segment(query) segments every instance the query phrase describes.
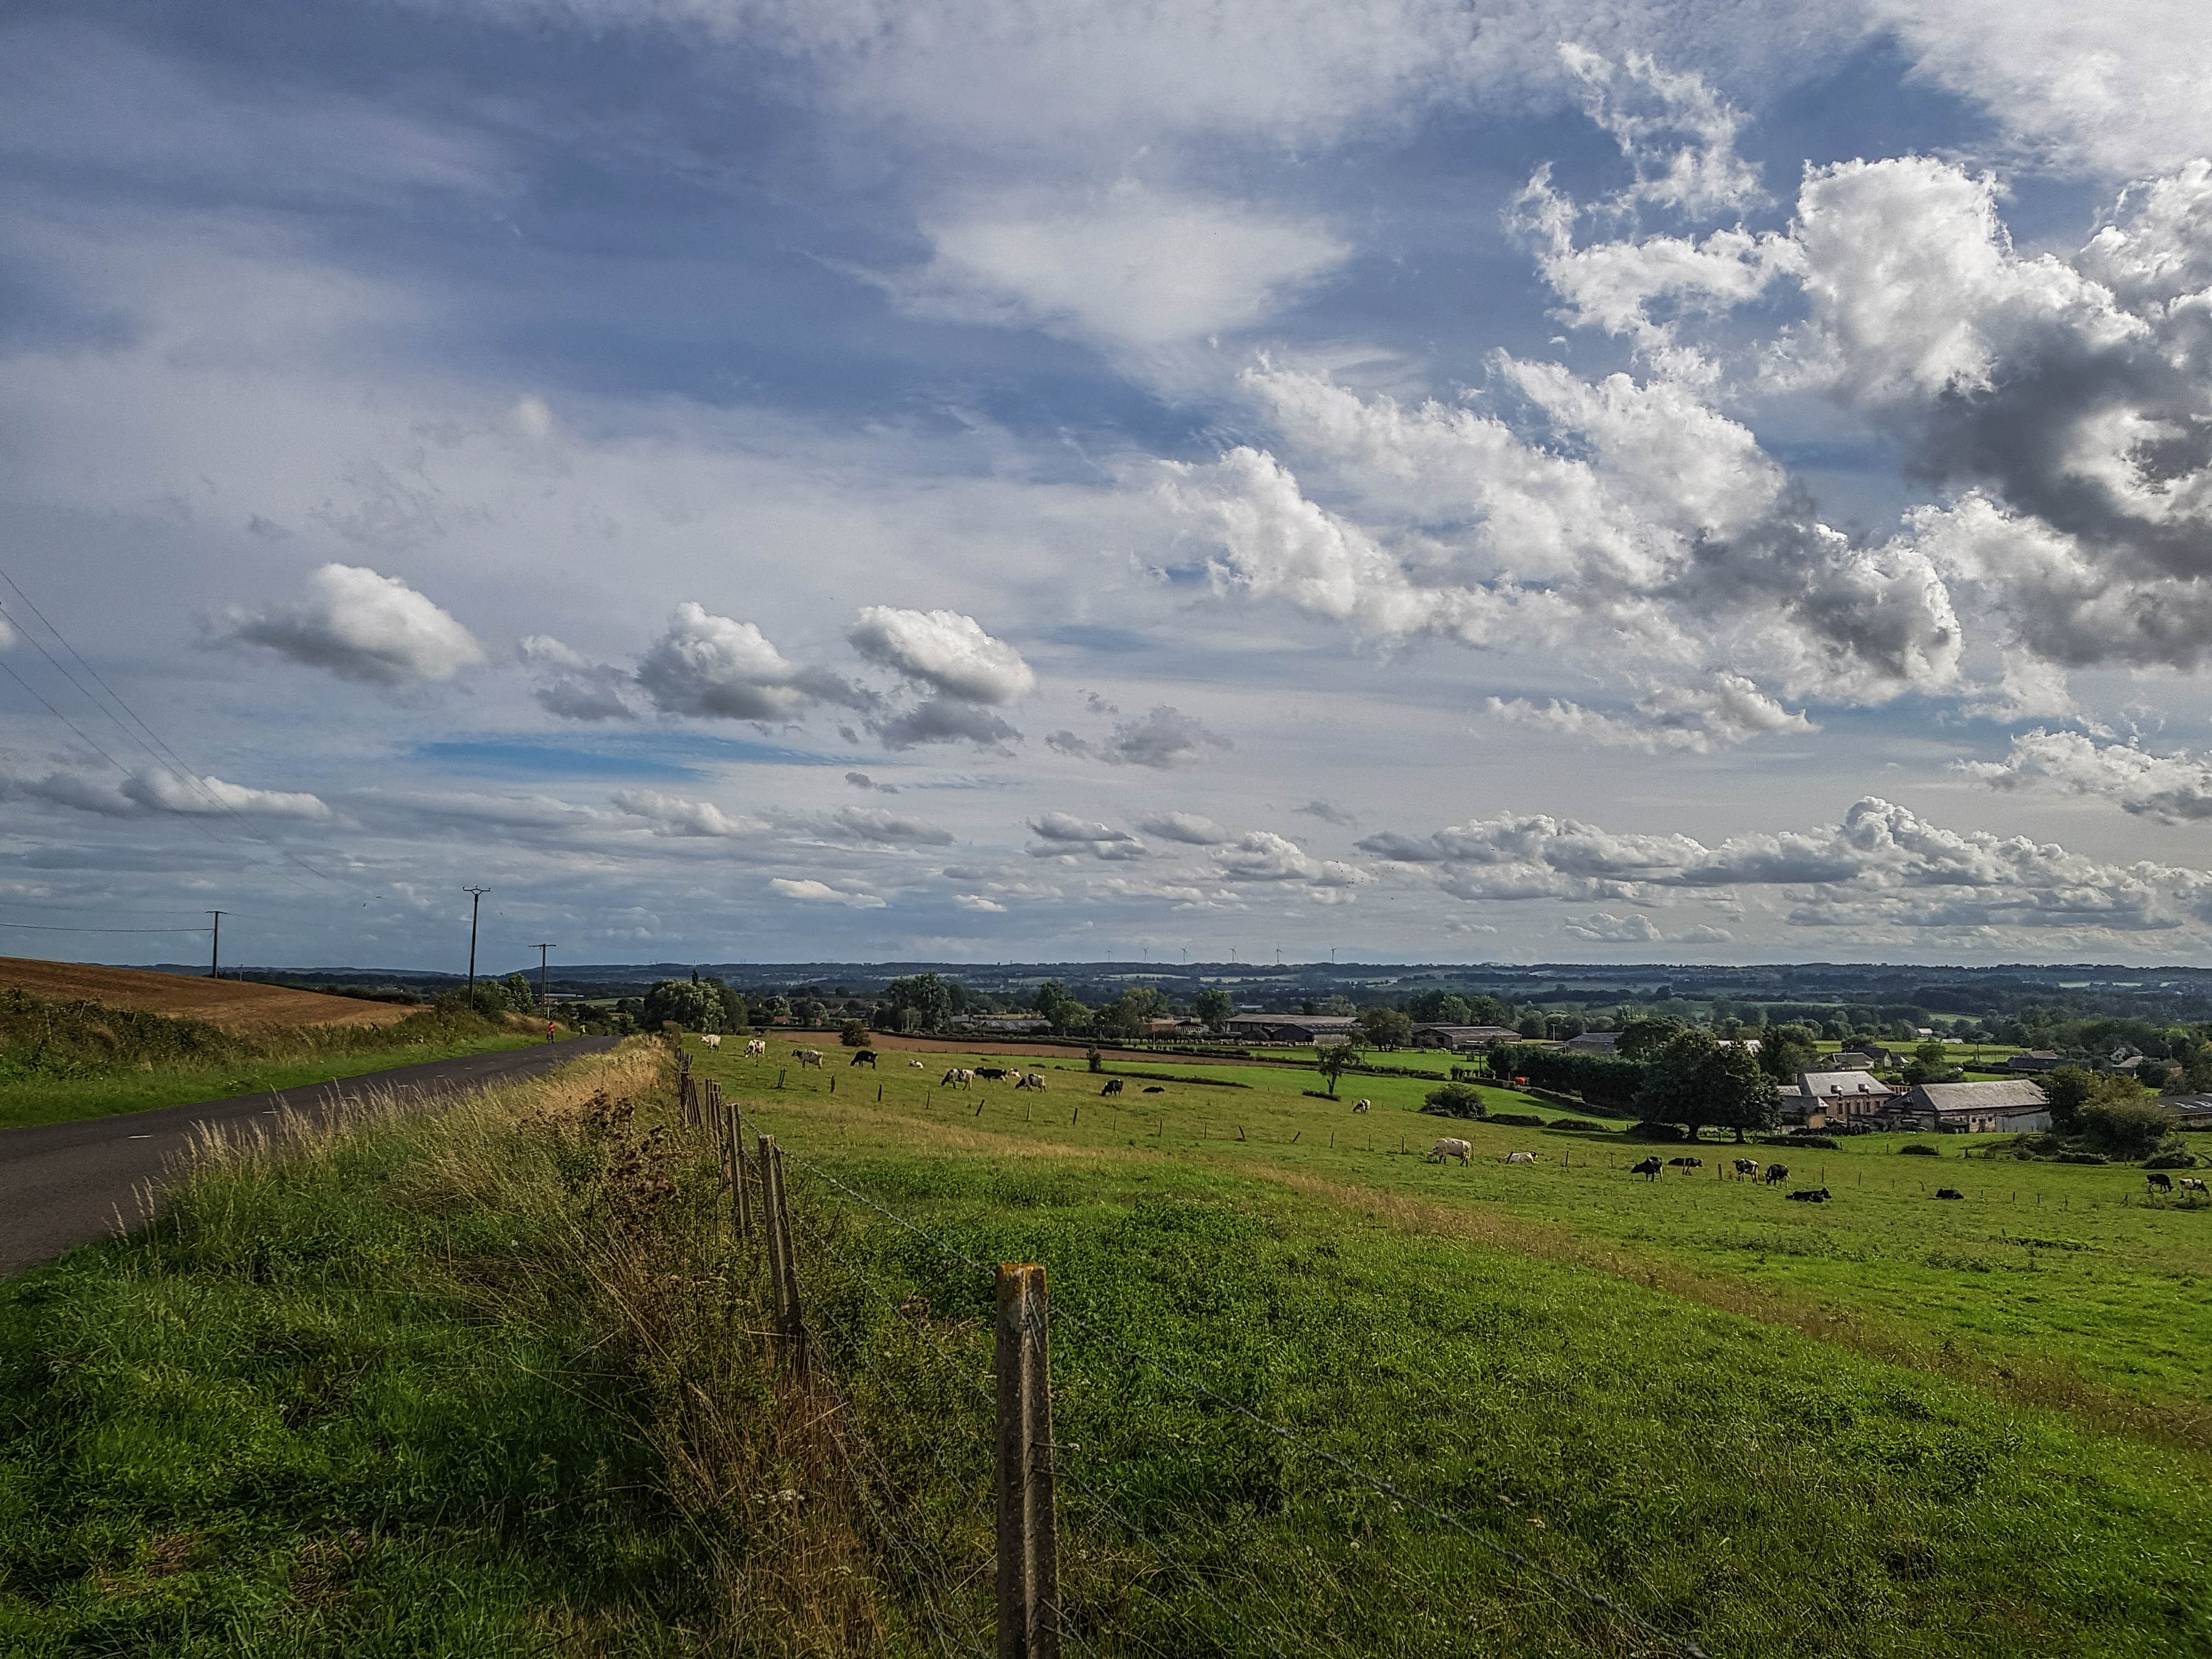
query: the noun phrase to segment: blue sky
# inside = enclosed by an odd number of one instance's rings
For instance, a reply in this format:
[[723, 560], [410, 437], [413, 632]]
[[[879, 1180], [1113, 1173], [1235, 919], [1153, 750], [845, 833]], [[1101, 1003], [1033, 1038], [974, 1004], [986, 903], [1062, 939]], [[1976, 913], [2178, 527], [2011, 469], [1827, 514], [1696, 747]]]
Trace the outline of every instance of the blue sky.
[[[416, 3], [17, 6], [0, 30], [0, 921], [50, 927], [179, 927], [216, 905], [241, 915], [226, 942], [247, 960], [452, 966], [463, 884], [491, 886], [496, 926], [585, 959], [1101, 957], [1150, 949], [1471, 959], [2204, 960], [2212, 945], [2203, 640], [2212, 639], [2212, 180], [2200, 107], [2212, 33], [2196, 7], [1709, 5], [1260, 0], [1182, 5], [423, 0]], [[188, 936], [12, 933], [13, 949], [115, 961], [190, 955]]]

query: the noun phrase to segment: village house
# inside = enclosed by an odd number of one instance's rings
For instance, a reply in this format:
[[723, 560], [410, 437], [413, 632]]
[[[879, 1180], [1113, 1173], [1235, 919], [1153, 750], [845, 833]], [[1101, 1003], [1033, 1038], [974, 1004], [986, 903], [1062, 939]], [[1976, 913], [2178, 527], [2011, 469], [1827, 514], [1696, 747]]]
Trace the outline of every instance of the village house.
[[2178, 1121], [2177, 1127], [2184, 1130], [2212, 1131], [2212, 1094], [2168, 1095], [2159, 1103], [2173, 1112]]
[[2051, 1071], [2069, 1063], [2063, 1056], [2054, 1051], [2037, 1050], [2011, 1055], [2006, 1061], [2007, 1070], [2021, 1073], [2036, 1073]]
[[1784, 1097], [1784, 1115], [1802, 1111], [1806, 1126], [1816, 1128], [1833, 1124], [1853, 1125], [1870, 1122], [1885, 1114], [1895, 1091], [1865, 1070], [1800, 1073], [1797, 1081], [1797, 1097], [1794, 1102]]
[[1611, 1055], [1616, 1054], [1620, 1031], [1607, 1030], [1584, 1033], [1567, 1040], [1563, 1046], [1569, 1051], [1573, 1052]]

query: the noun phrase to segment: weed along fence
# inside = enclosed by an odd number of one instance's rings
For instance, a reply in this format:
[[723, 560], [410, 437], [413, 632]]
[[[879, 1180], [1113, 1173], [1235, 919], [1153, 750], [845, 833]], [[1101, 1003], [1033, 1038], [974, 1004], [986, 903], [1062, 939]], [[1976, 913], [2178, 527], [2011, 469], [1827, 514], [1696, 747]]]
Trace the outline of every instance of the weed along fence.
[[[1595, 1650], [1704, 1656], [1668, 1613], [1638, 1607], [1518, 1532], [1509, 1544], [1498, 1527], [1259, 1409], [1254, 1394], [1149, 1342], [1141, 1314], [1118, 1305], [1111, 1275], [1087, 1283], [1083, 1261], [992, 1261], [899, 1210], [895, 1193], [872, 1194], [786, 1148], [679, 1059], [678, 1113], [691, 1146], [721, 1182], [714, 1215], [779, 1355], [779, 1407], [829, 1425], [839, 1477], [867, 1522], [882, 1589], [911, 1621], [911, 1646], [950, 1656], [994, 1652], [1004, 1659], [1129, 1654], [1344, 1654], [1373, 1650], [1373, 1641], [1333, 1626], [1317, 1589], [1433, 1626], [1427, 1646], [1463, 1650], [1470, 1553], [1498, 1577], [1500, 1599], [1539, 1602]], [[1293, 1511], [1323, 1516], [1355, 1535], [1343, 1570], [1313, 1561], [1298, 1581], [1261, 1581], [1243, 1555], [1238, 1529]]]

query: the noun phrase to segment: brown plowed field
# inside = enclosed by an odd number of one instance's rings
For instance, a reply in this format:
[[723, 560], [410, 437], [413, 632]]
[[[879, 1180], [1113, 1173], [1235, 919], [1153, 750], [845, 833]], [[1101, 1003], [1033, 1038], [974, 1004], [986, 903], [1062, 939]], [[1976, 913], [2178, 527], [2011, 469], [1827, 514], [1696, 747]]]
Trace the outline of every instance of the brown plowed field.
[[197, 1018], [234, 1032], [270, 1026], [375, 1025], [392, 1023], [417, 1010], [410, 1006], [365, 1001], [287, 988], [105, 966], [0, 957], [0, 989], [15, 988], [51, 1000], [91, 1000], [112, 1006]]

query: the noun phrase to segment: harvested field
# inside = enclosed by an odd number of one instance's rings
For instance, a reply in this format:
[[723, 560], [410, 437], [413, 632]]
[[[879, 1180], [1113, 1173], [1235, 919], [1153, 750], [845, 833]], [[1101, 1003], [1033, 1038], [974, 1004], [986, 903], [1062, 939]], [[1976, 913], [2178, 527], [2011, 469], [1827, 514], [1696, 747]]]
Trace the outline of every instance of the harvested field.
[[110, 1006], [199, 1019], [233, 1033], [274, 1026], [372, 1026], [392, 1024], [419, 1010], [414, 1006], [373, 1002], [287, 988], [98, 965], [0, 957], [0, 989], [18, 989], [48, 1000], [91, 1000]]

